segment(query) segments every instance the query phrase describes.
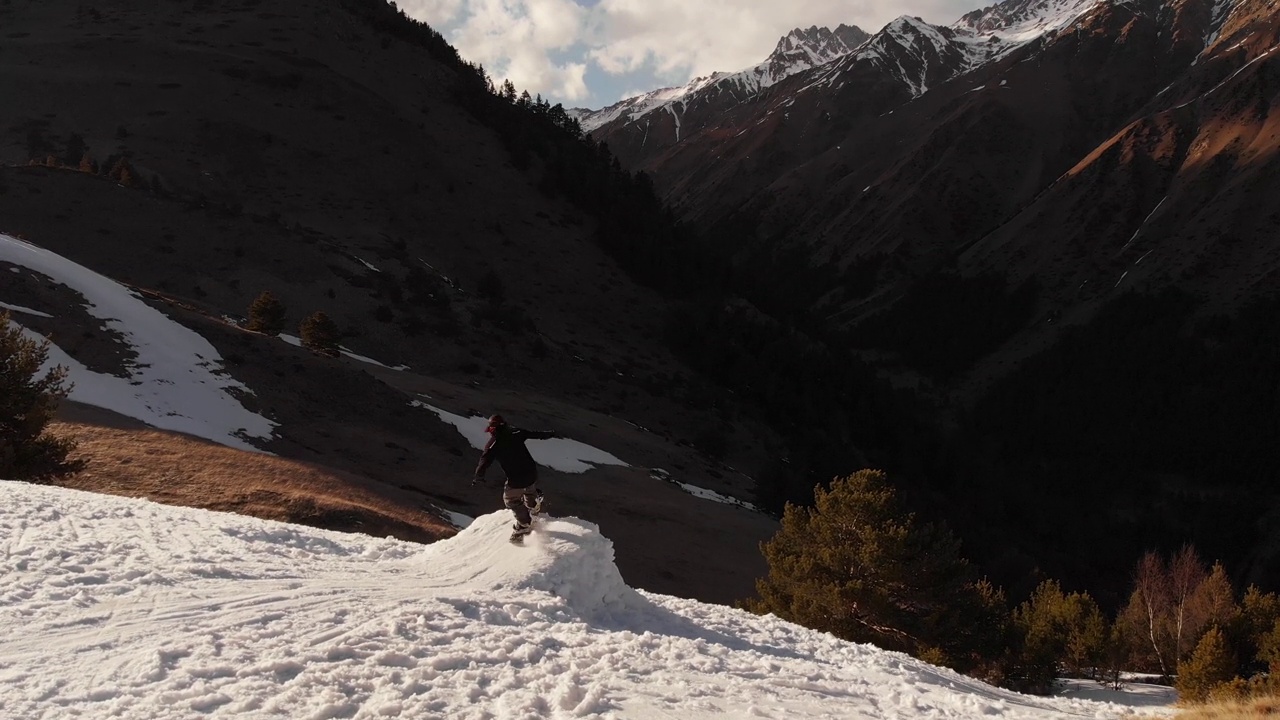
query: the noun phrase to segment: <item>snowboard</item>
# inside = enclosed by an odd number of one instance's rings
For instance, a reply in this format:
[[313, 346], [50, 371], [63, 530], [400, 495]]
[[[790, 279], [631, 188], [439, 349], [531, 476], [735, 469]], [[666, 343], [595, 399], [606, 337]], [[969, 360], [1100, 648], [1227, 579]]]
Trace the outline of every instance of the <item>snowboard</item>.
[[529, 527], [522, 531], [513, 531], [509, 541], [515, 545], [522, 545], [525, 538], [539, 528], [543, 520], [543, 516], [545, 512], [546, 505], [544, 496], [539, 495], [537, 504], [529, 508], [531, 520]]

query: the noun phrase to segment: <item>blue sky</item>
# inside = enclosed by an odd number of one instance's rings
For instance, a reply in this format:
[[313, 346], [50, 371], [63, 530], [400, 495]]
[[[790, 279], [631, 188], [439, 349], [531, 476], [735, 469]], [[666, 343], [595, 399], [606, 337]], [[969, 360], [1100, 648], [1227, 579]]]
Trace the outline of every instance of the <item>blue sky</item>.
[[508, 77], [519, 87], [569, 107], [598, 108], [643, 91], [675, 85], [712, 72], [739, 70], [763, 60], [781, 37], [794, 27], [856, 25], [873, 33], [890, 20], [902, 14], [918, 16], [932, 23], [950, 24], [967, 11], [985, 4], [978, 0], [400, 0], [399, 5], [407, 13], [438, 28], [466, 59], [481, 63], [498, 82]]

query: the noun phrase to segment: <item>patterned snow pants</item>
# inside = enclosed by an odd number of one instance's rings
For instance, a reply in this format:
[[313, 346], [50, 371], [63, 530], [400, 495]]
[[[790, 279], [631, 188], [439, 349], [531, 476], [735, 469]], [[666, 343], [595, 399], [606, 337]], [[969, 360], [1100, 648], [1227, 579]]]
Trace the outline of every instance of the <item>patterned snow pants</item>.
[[505, 506], [513, 511], [518, 524], [526, 526], [531, 523], [530, 507], [535, 504], [538, 491], [536, 483], [527, 487], [521, 488], [504, 487], [503, 494], [503, 501]]

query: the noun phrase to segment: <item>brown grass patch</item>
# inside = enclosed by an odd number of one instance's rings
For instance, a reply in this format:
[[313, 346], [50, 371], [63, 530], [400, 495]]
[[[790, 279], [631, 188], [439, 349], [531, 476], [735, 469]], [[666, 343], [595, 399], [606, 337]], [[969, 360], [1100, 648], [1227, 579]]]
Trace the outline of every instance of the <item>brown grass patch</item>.
[[55, 483], [59, 486], [114, 495], [146, 498], [159, 503], [228, 512], [328, 529], [428, 543], [452, 535], [455, 529], [406, 493], [360, 476], [314, 464], [229, 448], [178, 433], [138, 427], [122, 427], [76, 421], [61, 421], [50, 425], [52, 433], [73, 438], [79, 445], [71, 457], [86, 461], [85, 470]]
[[1237, 701], [1232, 701], [1208, 704], [1189, 708], [1175, 716], [1175, 720], [1253, 720], [1259, 718], [1271, 718], [1280, 717], [1280, 697], [1270, 696]]

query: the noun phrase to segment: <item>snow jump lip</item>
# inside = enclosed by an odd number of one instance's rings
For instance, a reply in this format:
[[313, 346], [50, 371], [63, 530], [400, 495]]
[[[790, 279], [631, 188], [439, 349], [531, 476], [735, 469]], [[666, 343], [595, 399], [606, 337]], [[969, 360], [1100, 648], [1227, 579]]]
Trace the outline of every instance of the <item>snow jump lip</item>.
[[437, 542], [424, 550], [423, 562], [430, 563], [438, 586], [482, 587], [494, 590], [538, 590], [557, 596], [584, 618], [601, 619], [647, 606], [649, 602], [625, 583], [614, 561], [613, 543], [592, 523], [576, 518], [543, 517], [521, 546], [514, 546], [508, 541], [511, 529], [511, 514], [504, 510], [479, 517], [454, 537]]

